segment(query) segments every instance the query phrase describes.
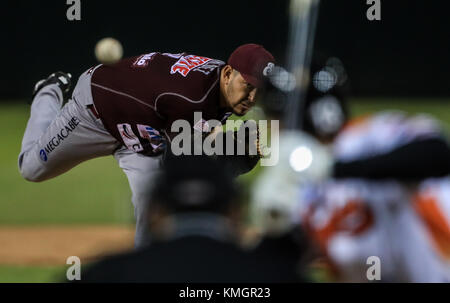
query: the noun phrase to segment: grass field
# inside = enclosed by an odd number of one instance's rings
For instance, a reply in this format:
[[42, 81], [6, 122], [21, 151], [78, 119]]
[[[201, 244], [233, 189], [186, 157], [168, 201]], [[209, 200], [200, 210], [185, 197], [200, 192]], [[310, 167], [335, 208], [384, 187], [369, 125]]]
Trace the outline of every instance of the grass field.
[[[83, 224], [133, 224], [133, 211], [130, 201], [131, 194], [128, 186], [127, 179], [112, 157], [106, 157], [92, 160], [82, 164], [63, 175], [52, 180], [37, 184], [24, 181], [17, 170], [17, 157], [30, 108], [22, 102], [17, 104], [0, 104], [0, 129], [4, 129], [0, 135], [1, 148], [0, 153], [0, 229], [2, 225]], [[387, 100], [356, 100], [351, 100], [351, 115], [357, 115], [369, 113], [385, 109], [400, 109], [411, 113], [422, 112], [431, 114], [443, 121], [446, 128], [450, 130], [450, 100]], [[55, 275], [61, 273], [65, 267], [28, 267], [0, 266], [0, 282], [48, 282], [55, 281]], [[246, 184], [251, 181], [253, 173], [243, 178]], [[6, 248], [0, 242], [0, 249]]]
[[112, 157], [105, 157], [86, 162], [57, 178], [41, 183], [25, 182], [18, 172], [17, 163], [17, 157], [20, 150], [21, 140], [28, 117], [29, 107], [25, 105], [8, 105], [0, 106], [0, 127], [5, 130], [0, 136], [2, 147], [0, 151], [0, 185], [2, 194], [0, 198], [0, 224], [36, 224], [40, 223], [51, 224], [94, 223], [113, 223], [122, 224], [132, 222], [132, 210], [129, 202], [130, 194], [126, 177], [118, 167]]
[[33, 267], [27, 266], [0, 266], [0, 283], [44, 283], [59, 282], [64, 276], [65, 271], [66, 267], [60, 266]]

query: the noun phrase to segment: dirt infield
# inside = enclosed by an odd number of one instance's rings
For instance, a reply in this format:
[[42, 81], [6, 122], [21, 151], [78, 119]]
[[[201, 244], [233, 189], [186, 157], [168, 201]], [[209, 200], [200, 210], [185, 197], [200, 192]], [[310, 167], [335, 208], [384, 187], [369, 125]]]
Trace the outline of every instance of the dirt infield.
[[103, 255], [121, 251], [129, 250], [133, 248], [134, 226], [63, 226], [23, 227], [0, 226], [0, 265], [65, 265], [66, 261], [69, 256], [78, 256], [82, 263], [91, 261]]

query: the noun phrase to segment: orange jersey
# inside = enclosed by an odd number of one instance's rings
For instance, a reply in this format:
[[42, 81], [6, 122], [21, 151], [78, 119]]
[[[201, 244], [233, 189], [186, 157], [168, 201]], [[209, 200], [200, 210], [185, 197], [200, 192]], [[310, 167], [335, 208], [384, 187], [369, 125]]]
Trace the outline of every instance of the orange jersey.
[[[330, 181], [330, 182], [305, 191], [301, 213], [301, 222], [328, 260], [337, 278], [342, 281], [367, 282], [368, 258], [374, 256], [379, 258], [381, 263], [381, 280], [386, 281], [415, 282], [450, 282], [450, 268], [447, 262], [450, 234], [449, 224], [450, 214], [450, 194], [444, 197], [441, 192], [433, 194], [433, 202], [430, 206], [430, 185], [422, 186], [418, 193], [412, 192], [397, 182], [368, 182], [361, 180]], [[450, 183], [447, 179], [446, 191], [450, 191]]]

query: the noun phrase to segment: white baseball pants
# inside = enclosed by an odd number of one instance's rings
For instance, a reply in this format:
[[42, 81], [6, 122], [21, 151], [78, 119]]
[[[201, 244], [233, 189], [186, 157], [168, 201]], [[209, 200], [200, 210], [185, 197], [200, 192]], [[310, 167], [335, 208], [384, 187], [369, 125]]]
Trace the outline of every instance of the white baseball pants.
[[96, 118], [88, 107], [93, 105], [90, 83], [91, 74], [85, 72], [81, 75], [75, 88], [72, 97], [66, 105], [62, 107], [63, 96], [57, 84], [44, 87], [35, 97], [32, 104], [30, 116], [23, 139], [21, 151], [19, 155], [19, 169], [22, 176], [27, 180], [35, 182], [40, 182], [60, 175], [83, 161], [102, 156], [113, 155], [127, 176], [132, 193], [132, 201], [135, 211], [136, 224], [135, 247], [143, 247], [148, 242], [148, 232], [146, 206], [151, 200], [150, 194], [154, 178], [160, 166], [161, 157], [146, 157], [129, 150], [118, 141], [105, 129], [101, 120]]

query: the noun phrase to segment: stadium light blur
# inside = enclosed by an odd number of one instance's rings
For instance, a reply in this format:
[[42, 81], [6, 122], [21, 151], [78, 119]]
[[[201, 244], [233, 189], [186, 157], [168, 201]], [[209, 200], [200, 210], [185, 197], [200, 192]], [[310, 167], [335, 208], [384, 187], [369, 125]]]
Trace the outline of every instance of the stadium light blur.
[[303, 171], [307, 169], [311, 166], [313, 160], [313, 156], [311, 150], [305, 146], [301, 146], [296, 148], [291, 152], [289, 159], [290, 166], [295, 170], [293, 171], [299, 172]]
[[279, 66], [275, 66], [273, 70], [272, 74], [269, 78], [272, 84], [272, 85], [284, 92], [290, 92], [294, 90], [296, 86], [296, 82], [297, 82], [295, 75], [289, 72], [285, 69]]

